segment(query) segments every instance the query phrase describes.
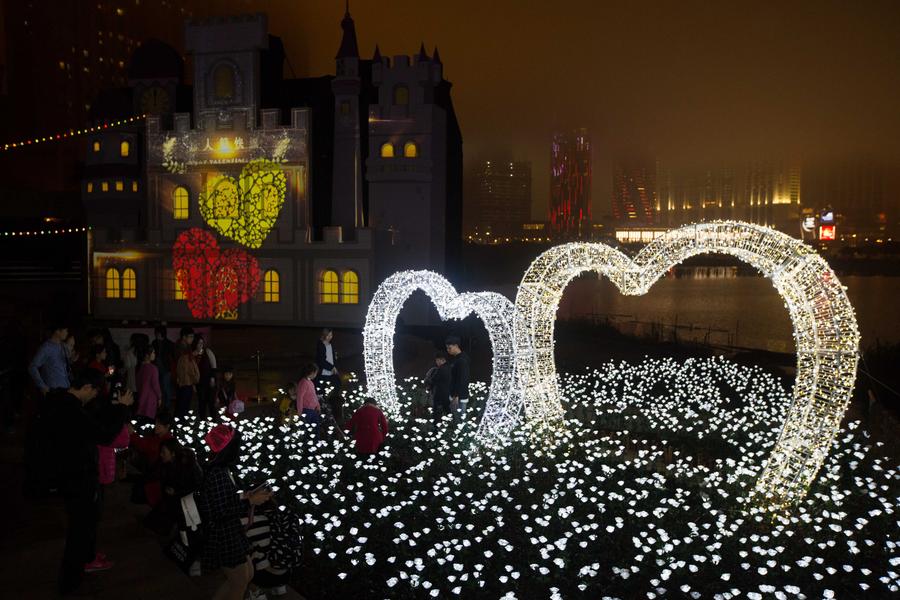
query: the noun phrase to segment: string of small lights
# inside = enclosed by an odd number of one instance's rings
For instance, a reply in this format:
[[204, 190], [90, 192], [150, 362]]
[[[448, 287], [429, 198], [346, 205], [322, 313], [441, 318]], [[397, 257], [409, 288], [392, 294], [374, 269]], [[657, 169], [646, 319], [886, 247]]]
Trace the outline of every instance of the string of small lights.
[[73, 227], [71, 228], [48, 229], [28, 231], [4, 231], [0, 232], [0, 237], [25, 237], [32, 236], [53, 235], [79, 233], [83, 233], [89, 231], [91, 227]]
[[92, 133], [113, 127], [129, 124], [138, 121], [143, 120], [147, 115], [143, 114], [138, 116], [107, 122], [103, 124], [81, 129], [73, 129], [52, 135], [4, 144], [1, 150], [6, 151], [10, 150], [52, 141], [56, 141], [73, 137]]

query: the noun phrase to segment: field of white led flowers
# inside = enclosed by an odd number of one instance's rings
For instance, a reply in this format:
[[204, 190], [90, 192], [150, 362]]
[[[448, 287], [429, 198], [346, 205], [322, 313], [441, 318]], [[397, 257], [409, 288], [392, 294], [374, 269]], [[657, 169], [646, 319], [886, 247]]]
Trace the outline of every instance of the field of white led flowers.
[[[893, 597], [900, 589], [900, 474], [896, 457], [886, 458], [882, 446], [871, 443], [859, 422], [847, 423], [806, 499], [791, 512], [773, 516], [747, 500], [782, 424], [790, 394], [779, 380], [764, 370], [714, 358], [677, 361], [648, 359], [639, 364], [609, 363], [595, 370], [560, 377], [567, 410], [567, 428], [539, 441], [520, 431], [502, 448], [486, 450], [474, 442], [478, 406], [487, 390], [481, 383], [468, 420], [458, 426], [447, 420], [433, 432], [428, 419], [412, 419], [408, 410], [393, 420], [386, 445], [376, 457], [357, 458], [351, 441], [318, 438], [302, 423], [267, 417], [237, 421], [245, 442], [240, 475], [245, 486], [272, 479], [278, 503], [297, 512], [303, 522], [305, 563], [294, 584], [308, 598], [868, 598]], [[202, 435], [210, 424], [188, 421], [180, 424], [180, 438], [205, 457]], [[416, 381], [401, 384], [400, 399], [408, 409], [413, 395], [422, 393]], [[348, 411], [362, 403], [358, 389], [347, 394]]]

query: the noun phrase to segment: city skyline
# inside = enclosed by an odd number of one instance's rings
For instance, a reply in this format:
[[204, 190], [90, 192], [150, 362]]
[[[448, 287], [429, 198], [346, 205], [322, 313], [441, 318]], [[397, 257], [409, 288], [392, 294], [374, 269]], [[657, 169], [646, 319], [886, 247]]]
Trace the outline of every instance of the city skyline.
[[[893, 33], [900, 25], [900, 13], [890, 1], [849, 8], [831, 4], [748, 7], [673, 5], [652, 5], [640, 11], [624, 6], [572, 2], [565, 11], [522, 6], [509, 0], [483, 5], [462, 1], [454, 12], [405, 0], [351, 3], [355, 17], [371, 25], [359, 37], [360, 57], [370, 58], [378, 41], [384, 56], [415, 53], [420, 39], [441, 50], [453, 81], [468, 166], [476, 156], [498, 155], [514, 147], [513, 159], [533, 162], [532, 219], [546, 216], [550, 191], [548, 146], [554, 130], [585, 126], [594, 133], [593, 209], [596, 217], [611, 213], [613, 163], [618, 155], [633, 153], [699, 165], [724, 158], [734, 162], [771, 159], [774, 151], [807, 161], [867, 158], [882, 164], [887, 174], [886, 202], [896, 206], [900, 158], [900, 116], [893, 108], [900, 103], [900, 44]], [[339, 23], [345, 3], [301, 3], [228, 0], [219, 2], [183, 2], [196, 17], [262, 11], [270, 13], [273, 34], [283, 38], [287, 55], [286, 76], [306, 76], [326, 72], [341, 34]], [[165, 39], [179, 48], [181, 40]], [[642, 45], [629, 43], [639, 35]]]

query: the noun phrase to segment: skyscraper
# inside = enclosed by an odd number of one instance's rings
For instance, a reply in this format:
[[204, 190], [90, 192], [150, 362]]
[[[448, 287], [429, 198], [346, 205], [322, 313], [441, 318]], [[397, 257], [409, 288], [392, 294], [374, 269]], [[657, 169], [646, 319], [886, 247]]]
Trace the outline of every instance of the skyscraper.
[[474, 212], [472, 225], [479, 234], [489, 233], [494, 238], [518, 237], [521, 233], [523, 224], [530, 220], [531, 210], [531, 163], [522, 161], [481, 160], [475, 164], [472, 174], [475, 185]]
[[613, 186], [612, 209], [613, 216], [617, 224], [636, 226], [648, 226], [654, 224], [658, 201], [656, 185], [656, 169], [653, 163], [637, 161], [616, 161], [613, 168]]
[[562, 238], [580, 238], [591, 232], [591, 188], [592, 174], [591, 143], [590, 134], [586, 128], [579, 128], [570, 132], [554, 134], [551, 145], [551, 192], [549, 218], [553, 235]]

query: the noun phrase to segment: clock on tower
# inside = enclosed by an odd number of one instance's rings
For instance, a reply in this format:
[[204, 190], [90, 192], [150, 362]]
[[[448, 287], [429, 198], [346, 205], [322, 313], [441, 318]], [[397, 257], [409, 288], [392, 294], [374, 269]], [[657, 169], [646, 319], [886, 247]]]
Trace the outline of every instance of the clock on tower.
[[169, 93], [164, 89], [158, 85], [154, 85], [144, 90], [141, 95], [140, 100], [140, 108], [143, 114], [159, 114], [169, 112], [170, 108], [169, 104], [170, 100]]

